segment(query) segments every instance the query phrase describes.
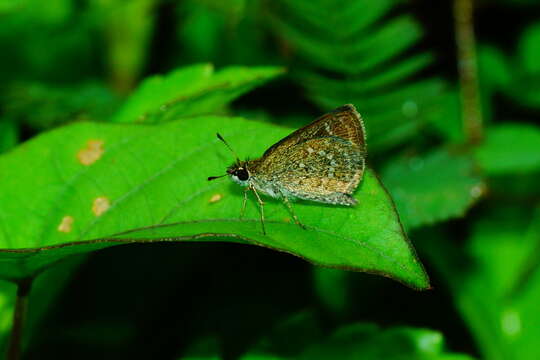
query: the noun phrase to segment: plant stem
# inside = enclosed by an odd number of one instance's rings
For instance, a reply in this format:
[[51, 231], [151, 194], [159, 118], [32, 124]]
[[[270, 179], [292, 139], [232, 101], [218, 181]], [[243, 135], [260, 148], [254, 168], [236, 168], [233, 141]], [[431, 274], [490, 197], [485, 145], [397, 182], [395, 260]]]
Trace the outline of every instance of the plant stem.
[[23, 333], [28, 304], [28, 295], [29, 295], [33, 278], [28, 278], [17, 283], [17, 295], [15, 307], [13, 315], [13, 321], [12, 330], [9, 343], [7, 355], [7, 360], [16, 360], [20, 359]]
[[454, 0], [454, 13], [458, 66], [460, 85], [460, 89], [463, 127], [467, 140], [470, 144], [477, 144], [482, 140], [483, 134], [483, 122], [480, 102], [475, 41], [473, 15], [473, 0]]

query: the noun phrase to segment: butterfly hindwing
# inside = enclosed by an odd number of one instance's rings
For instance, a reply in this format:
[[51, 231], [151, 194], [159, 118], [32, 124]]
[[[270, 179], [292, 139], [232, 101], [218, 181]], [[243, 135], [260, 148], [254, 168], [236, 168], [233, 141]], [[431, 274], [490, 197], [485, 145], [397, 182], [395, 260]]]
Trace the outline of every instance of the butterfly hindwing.
[[272, 180], [279, 188], [283, 189], [284, 196], [334, 204], [351, 205], [355, 204], [356, 200], [350, 196], [356, 188], [362, 177], [365, 165], [363, 155], [358, 146], [338, 137], [332, 136], [323, 138], [311, 139], [291, 147], [282, 154], [284, 166], [282, 164], [282, 169], [273, 173]]

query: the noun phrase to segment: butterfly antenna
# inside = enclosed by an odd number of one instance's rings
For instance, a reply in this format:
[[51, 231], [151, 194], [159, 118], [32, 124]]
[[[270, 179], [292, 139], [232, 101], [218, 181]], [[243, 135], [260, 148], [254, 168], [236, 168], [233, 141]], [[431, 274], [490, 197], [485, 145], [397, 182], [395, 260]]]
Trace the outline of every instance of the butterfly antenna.
[[220, 178], [221, 178], [227, 175], [228, 174], [223, 174], [225, 175], [217, 176], [208, 177], [207, 180], [210, 181]]
[[227, 147], [235, 157], [237, 162], [240, 162], [240, 160], [237, 154], [232, 148], [226, 141], [219, 133], [216, 133], [218, 139], [222, 141]]

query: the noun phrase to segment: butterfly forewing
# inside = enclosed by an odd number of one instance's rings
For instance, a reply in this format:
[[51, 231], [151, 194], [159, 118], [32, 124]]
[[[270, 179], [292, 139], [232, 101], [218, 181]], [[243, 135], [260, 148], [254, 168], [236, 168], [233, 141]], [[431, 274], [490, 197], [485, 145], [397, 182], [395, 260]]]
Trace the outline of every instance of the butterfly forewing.
[[265, 151], [262, 158], [273, 156], [279, 156], [280, 151], [305, 141], [312, 139], [334, 136], [349, 141], [359, 147], [362, 152], [366, 153], [365, 136], [365, 129], [361, 117], [353, 105], [348, 104], [338, 108], [331, 112], [320, 117], [308, 125], [295, 131], [275, 144]]

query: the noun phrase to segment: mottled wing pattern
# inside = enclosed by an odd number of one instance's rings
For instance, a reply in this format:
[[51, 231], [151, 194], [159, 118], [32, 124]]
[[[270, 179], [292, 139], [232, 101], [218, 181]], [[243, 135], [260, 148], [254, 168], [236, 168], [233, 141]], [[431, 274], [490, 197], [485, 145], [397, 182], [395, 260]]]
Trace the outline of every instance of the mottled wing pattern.
[[263, 154], [262, 159], [274, 157], [280, 157], [280, 153], [290, 147], [311, 139], [322, 138], [332, 136], [338, 137], [349, 141], [353, 144], [358, 146], [364, 154], [366, 151], [366, 142], [364, 125], [360, 115], [352, 104], [348, 104], [338, 108], [333, 111], [318, 118], [308, 125], [295, 131], [272, 146]]
[[309, 140], [293, 147], [284, 154], [285, 165], [282, 171], [274, 174], [273, 181], [280, 188], [283, 195], [289, 197], [293, 197], [330, 204], [355, 205], [356, 201], [351, 195], [358, 185], [362, 177], [365, 164], [363, 155], [358, 151], [358, 147], [337, 137], [328, 137], [326, 138]]
[[265, 174], [264, 178], [259, 179], [265, 183], [272, 184], [285, 196], [333, 204], [356, 205], [356, 200], [351, 196], [361, 180], [364, 172], [366, 151], [365, 140], [365, 131], [360, 117], [353, 105], [345, 105], [317, 119], [309, 125], [293, 133], [268, 149], [258, 163], [258, 174]]

